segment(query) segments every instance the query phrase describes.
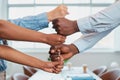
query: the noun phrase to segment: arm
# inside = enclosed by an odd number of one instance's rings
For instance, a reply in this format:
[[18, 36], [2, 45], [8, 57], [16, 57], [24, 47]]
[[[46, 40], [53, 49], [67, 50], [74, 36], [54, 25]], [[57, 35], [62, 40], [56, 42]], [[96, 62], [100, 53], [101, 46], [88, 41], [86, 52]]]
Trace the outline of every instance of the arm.
[[59, 18], [61, 18], [67, 15], [68, 14], [67, 9], [68, 8], [64, 5], [59, 5], [59, 6], [52, 10], [48, 12], [42, 13], [38, 15], [34, 16], [29, 16], [21, 18], [10, 20], [9, 21], [17, 25], [30, 29], [34, 30], [38, 30], [48, 27], [48, 23], [54, 19]]
[[39, 32], [38, 32], [24, 28], [17, 26], [11, 23], [6, 21], [0, 20], [0, 38], [4, 39], [15, 40], [29, 41], [36, 42], [42, 42], [50, 45], [54, 45], [63, 43], [65, 39], [65, 37], [61, 36], [62, 35], [50, 34], [46, 34]]
[[109, 7], [91, 16], [81, 19], [77, 20], [78, 25], [81, 32], [87, 34], [85, 33], [89, 34], [88, 33], [100, 32], [105, 31], [110, 29], [115, 28], [119, 25], [120, 25], [120, 14], [119, 16], [120, 12], [120, 1], [117, 1], [117, 2], [113, 4]]
[[61, 68], [56, 67], [56, 66], [64, 64], [63, 63], [63, 61], [62, 60], [55, 62], [47, 62], [40, 60], [36, 58], [22, 53], [18, 51], [7, 46], [0, 45], [0, 59], [4, 59], [10, 61], [21, 64], [33, 67], [44, 70], [44, 71], [57, 73], [60, 72]]
[[[58, 34], [61, 34], [66, 36], [76, 32], [80, 31], [84, 34], [83, 37], [82, 37], [74, 42], [73, 44], [67, 45], [59, 45], [55, 47], [52, 47], [50, 51], [50, 54], [54, 54], [58, 48], [59, 49], [60, 49], [62, 54], [65, 59], [69, 58], [73, 56], [78, 53], [81, 53], [88, 49], [92, 47], [100, 40], [108, 34], [115, 28], [120, 24], [120, 14], [119, 16], [120, 8], [120, 1], [118, 1], [118, 2], [114, 4], [106, 9], [92, 16], [81, 19], [80, 18], [77, 22], [77, 25], [73, 23], [76, 23], [76, 21], [72, 21], [65, 19], [58, 19], [54, 21], [53, 22], [53, 28], [55, 28]], [[68, 32], [69, 32], [69, 34], [65, 33]], [[64, 28], [68, 27], [67, 28], [67, 29]], [[115, 13], [117, 14], [114, 14]]]
[[104, 10], [103, 10], [99, 12], [94, 15], [80, 19], [76, 21], [69, 20], [64, 18], [53, 20], [53, 27], [56, 31], [57, 33], [65, 36], [70, 35], [76, 32], [80, 32], [79, 31], [83, 33], [84, 34], [94, 33], [103, 32], [107, 30], [116, 28], [119, 24], [120, 26], [120, 14], [119, 16], [120, 12], [120, 0], [119, 1], [115, 3], [109, 7]]
[[[81, 53], [91, 48], [99, 41], [111, 32], [113, 29], [109, 29], [109, 30], [103, 32], [97, 33], [95, 33], [87, 34], [83, 36], [77, 40], [73, 43], [76, 47], [77, 48], [79, 53]], [[82, 45], [82, 46], [81, 47], [81, 45]]]
[[49, 51], [51, 59], [54, 61], [57, 59], [56, 56], [57, 49], [58, 50], [62, 51], [61, 52], [61, 54], [64, 59], [68, 59], [79, 53], [81, 53], [87, 50], [88, 49], [90, 49], [92, 47], [99, 41], [104, 37], [110, 33], [113, 29], [109, 30], [103, 32], [97, 33], [93, 33], [85, 35], [82, 35], [84, 36], [80, 38], [73, 43], [71, 44], [65, 45], [67, 44], [63, 44], [51, 47], [50, 52]]

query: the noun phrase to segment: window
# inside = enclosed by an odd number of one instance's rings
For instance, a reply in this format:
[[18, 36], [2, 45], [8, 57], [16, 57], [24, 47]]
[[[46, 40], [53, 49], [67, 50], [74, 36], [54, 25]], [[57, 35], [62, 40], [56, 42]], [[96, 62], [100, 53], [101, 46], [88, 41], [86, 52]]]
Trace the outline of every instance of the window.
[[[88, 16], [97, 12], [105, 8], [114, 2], [114, 0], [8, 0], [8, 9], [9, 15], [8, 13], [8, 18], [11, 19], [17, 18], [25, 16], [37, 14], [48, 11], [53, 9], [60, 4], [64, 2], [68, 7], [70, 15], [67, 16], [67, 18], [74, 20], [80, 18], [87, 16]], [[109, 35], [94, 46], [94, 49], [103, 49], [101, 48], [113, 49], [114, 47], [114, 32], [110, 33]], [[20, 41], [15, 42], [13, 40], [11, 45], [15, 47], [16, 48], [31, 48], [29, 49], [34, 48], [47, 48], [45, 47], [49, 48], [49, 46], [45, 44], [39, 43], [23, 42], [18, 42]], [[67, 38], [67, 42], [65, 43], [70, 43], [74, 41], [76, 39], [82, 34], [78, 33], [73, 35], [72, 35]], [[39, 31], [46, 32], [50, 33], [52, 29], [53, 34], [55, 31], [53, 29], [49, 28], [45, 29]], [[51, 23], [50, 26], [51, 28]], [[112, 44], [107, 44], [110, 43]], [[74, 36], [75, 35], [77, 36]]]
[[93, 3], [104, 3], [102, 4], [107, 3], [107, 4], [110, 3], [114, 3], [116, 1], [114, 0], [92, 0]]
[[8, 0], [8, 4], [33, 4], [34, 2], [34, 0]]

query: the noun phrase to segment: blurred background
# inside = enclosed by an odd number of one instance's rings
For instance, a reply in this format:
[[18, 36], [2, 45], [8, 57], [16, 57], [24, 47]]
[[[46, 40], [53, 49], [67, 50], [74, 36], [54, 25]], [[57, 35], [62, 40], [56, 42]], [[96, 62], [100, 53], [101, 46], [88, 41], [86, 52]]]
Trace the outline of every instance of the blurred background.
[[[68, 8], [68, 10], [70, 14], [65, 17], [72, 20], [75, 20], [81, 18], [86, 17], [90, 15], [94, 14], [105, 8], [109, 6], [115, 2], [115, 0], [0, 0], [0, 19], [4, 19], [5, 20], [10, 19], [21, 18], [25, 16], [27, 16], [39, 14], [43, 12], [47, 12], [53, 9], [64, 2], [64, 3]], [[120, 34], [120, 28], [119, 26], [114, 30], [107, 36], [100, 41], [92, 48], [88, 50], [81, 54], [79, 54], [75, 56], [68, 61], [72, 63], [72, 66], [80, 66], [83, 64], [87, 64], [90, 69], [94, 69], [99, 66], [104, 65], [108, 66], [109, 68], [114, 67], [119, 67], [120, 63]], [[30, 55], [34, 56], [43, 60], [48, 60], [48, 53], [50, 46], [45, 44], [39, 43], [26, 42], [16, 41], [9, 41], [9, 45], [16, 49], [21, 51], [29, 55]], [[16, 64], [8, 61], [7, 64], [8, 65], [7, 72], [7, 77], [8, 77], [17, 72], [22, 72], [22, 67], [23, 65]], [[65, 43], [67, 44], [71, 43], [81, 36], [81, 33], [77, 33], [67, 37], [67, 39]], [[50, 23], [48, 28], [41, 30], [40, 31], [40, 32], [49, 33], [55, 33], [55, 32], [52, 28], [52, 24]]]

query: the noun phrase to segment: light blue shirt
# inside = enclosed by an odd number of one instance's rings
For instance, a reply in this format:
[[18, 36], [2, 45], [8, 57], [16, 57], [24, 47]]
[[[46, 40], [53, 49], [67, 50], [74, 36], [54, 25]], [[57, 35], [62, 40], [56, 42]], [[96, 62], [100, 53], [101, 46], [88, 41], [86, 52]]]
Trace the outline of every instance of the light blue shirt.
[[[30, 16], [22, 18], [11, 20], [7, 20], [19, 26], [23, 26], [22, 27], [34, 30], [38, 31], [38, 30], [48, 27], [48, 22], [49, 24], [48, 20], [47, 13], [41, 13], [41, 14], [34, 16]], [[7, 67], [5, 61], [2, 59], [0, 59], [0, 72], [4, 71]], [[1, 42], [1, 38], [0, 40], [0, 44], [3, 44]]]
[[83, 52], [88, 49], [92, 47], [100, 40], [108, 34], [114, 29], [120, 25], [120, 0], [118, 1], [109, 7], [105, 9], [94, 15], [87, 17], [77, 20], [77, 22], [79, 29], [83, 35], [82, 37], [77, 40], [73, 43], [78, 49], [80, 53]]
[[49, 21], [48, 23], [47, 13], [41, 13], [41, 14], [34, 16], [29, 16], [22, 18], [15, 19], [11, 20], [7, 20], [19, 26], [33, 30], [36, 30], [37, 31], [42, 29], [48, 27], [48, 25]]

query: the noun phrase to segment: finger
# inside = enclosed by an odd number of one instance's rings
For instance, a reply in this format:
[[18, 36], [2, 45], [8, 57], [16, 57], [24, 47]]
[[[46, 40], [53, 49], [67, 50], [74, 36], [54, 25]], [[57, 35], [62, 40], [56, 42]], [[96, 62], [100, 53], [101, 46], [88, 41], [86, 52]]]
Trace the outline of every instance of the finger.
[[60, 65], [56, 66], [56, 68], [61, 69], [63, 68], [63, 65]]
[[51, 63], [55, 66], [62, 64], [60, 63], [62, 62], [57, 61]]
[[62, 28], [61, 30], [57, 28], [57, 29], [54, 30], [58, 33], [57, 34], [64, 36], [65, 38], [67, 35], [63, 30]]
[[51, 68], [49, 68], [51, 69], [47, 68], [43, 71], [46, 71], [52, 73], [55, 71]]
[[54, 19], [52, 22], [53, 25], [56, 25], [54, 24], [58, 23], [58, 19]]
[[66, 6], [62, 8], [65, 8], [63, 9], [67, 11], [68, 9]]
[[67, 11], [67, 9], [64, 9], [64, 10], [60, 12], [64, 15], [66, 15]]
[[64, 62], [64, 60], [62, 55], [59, 55], [59, 61]]
[[53, 72], [57, 74], [61, 72], [61, 69], [54, 69], [54, 71]]
[[57, 27], [57, 28], [60, 32], [62, 30], [61, 27]]
[[58, 49], [51, 49], [49, 52], [50, 56], [57, 56], [58, 55], [57, 50]]
[[55, 58], [51, 58], [51, 61], [57, 61], [57, 59]]
[[53, 71], [53, 73], [58, 74], [62, 71], [55, 71], [57, 70]]
[[64, 10], [64, 12], [66, 15], [70, 13], [66, 10]]
[[57, 71], [55, 66], [56, 66], [60, 63], [58, 62], [52, 62], [52, 65], [55, 67], [52, 67], [52, 72], [56, 73], [56, 71]]
[[50, 56], [51, 58], [55, 58], [59, 57], [58, 54], [51, 54]]
[[62, 68], [55, 68], [56, 71], [61, 71]]
[[64, 6], [63, 9], [64, 12], [68, 13], [68, 7]]
[[57, 59], [58, 55], [55, 56], [50, 56], [51, 60], [54, 61], [58, 61], [58, 57]]
[[62, 37], [60, 36], [58, 39], [59, 43], [60, 42], [62, 41]]
[[56, 32], [59, 32], [59, 35], [64, 36], [60, 34], [65, 33], [63, 28], [58, 26], [59, 27], [53, 29], [56, 29]]
[[62, 71], [61, 69], [56, 68], [55, 73], [58, 73]]
[[57, 67], [53, 68], [53, 73], [59, 73], [60, 71], [59, 69], [59, 71], [55, 68]]
[[49, 54], [55, 54], [56, 52], [56, 47], [54, 46], [53, 45], [50, 49]]
[[58, 61], [60, 60], [61, 61], [60, 57], [60, 53], [61, 53], [60, 49], [57, 49], [55, 54], [49, 55], [54, 58]]
[[60, 26], [59, 25], [58, 23], [54, 23], [52, 28], [56, 29]]
[[65, 42], [65, 37], [61, 36], [58, 38], [59, 43], [60, 42]]
[[60, 55], [57, 49], [56, 52], [53, 53], [49, 55], [52, 61], [63, 61], [60, 59]]
[[55, 49], [51, 49], [49, 53], [52, 54], [56, 53], [55, 52]]

